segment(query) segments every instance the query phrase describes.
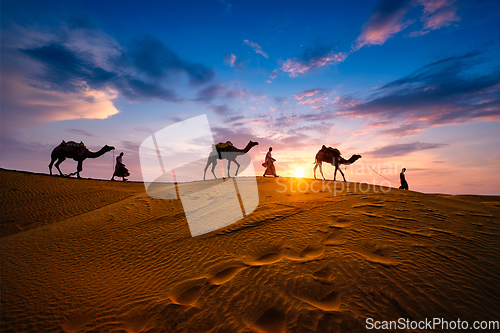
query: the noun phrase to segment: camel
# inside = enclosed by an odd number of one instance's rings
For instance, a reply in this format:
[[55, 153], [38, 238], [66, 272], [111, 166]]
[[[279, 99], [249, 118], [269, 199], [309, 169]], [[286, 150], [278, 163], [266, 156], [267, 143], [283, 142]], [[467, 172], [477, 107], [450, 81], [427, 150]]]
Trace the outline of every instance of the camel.
[[322, 162], [326, 162], [332, 164], [332, 166], [335, 166], [334, 181], [336, 180], [337, 169], [339, 170], [345, 182], [345, 177], [343, 171], [338, 167], [341, 165], [349, 165], [353, 163], [363, 156], [359, 155], [352, 155], [350, 159], [346, 160], [342, 157], [340, 152], [338, 149], [330, 147], [323, 145], [321, 151], [320, 149], [316, 155], [314, 164], [315, 164], [313, 171], [314, 171], [314, 177], [316, 180], [316, 170], [319, 165], [321, 175], [325, 181], [325, 178], [322, 171]]
[[235, 178], [237, 176], [240, 166], [240, 164], [236, 161], [236, 157], [240, 155], [246, 154], [250, 149], [259, 144], [256, 142], [250, 141], [244, 149], [239, 149], [231, 145], [223, 148], [216, 148], [213, 145], [213, 152], [209, 155], [206, 166], [204, 170], [204, 181], [205, 179], [206, 172], [210, 164], [212, 167], [211, 171], [216, 180], [217, 178], [214, 172], [215, 167], [217, 164], [217, 159], [224, 159], [228, 160], [228, 177], [230, 177], [230, 165], [232, 161], [237, 165], [237, 169], [235, 174]]
[[54, 149], [51, 154], [51, 161], [49, 167], [50, 175], [52, 175], [52, 167], [56, 161], [55, 166], [59, 172], [61, 176], [64, 176], [59, 167], [60, 164], [67, 158], [71, 158], [78, 162], [77, 171], [68, 175], [71, 176], [77, 174], [77, 178], [81, 178], [80, 173], [83, 169], [83, 161], [87, 158], [97, 158], [108, 152], [116, 148], [111, 146], [106, 145], [96, 152], [92, 152], [86, 148], [82, 142], [78, 144], [72, 141], [67, 142], [63, 141], [60, 145], [55, 148]]

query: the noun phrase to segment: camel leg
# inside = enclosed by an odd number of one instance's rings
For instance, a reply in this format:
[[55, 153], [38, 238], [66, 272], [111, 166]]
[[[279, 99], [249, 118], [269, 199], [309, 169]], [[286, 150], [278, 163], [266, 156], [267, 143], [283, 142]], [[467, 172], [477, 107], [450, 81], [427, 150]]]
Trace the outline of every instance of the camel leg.
[[217, 178], [214, 171], [217, 164], [217, 159], [215, 159], [212, 163], [212, 167], [211, 171], [215, 179], [217, 179]]
[[63, 157], [60, 157], [62, 158], [59, 158], [55, 164], [56, 169], [58, 170], [61, 176], [64, 176], [59, 167], [59, 165], [67, 158]]
[[240, 164], [235, 160], [232, 161], [237, 165], [237, 168], [235, 176], [236, 178], [240, 167]]
[[320, 163], [319, 166], [321, 175], [324, 181], [325, 180], [326, 180], [322, 171], [322, 163]]
[[211, 163], [211, 158], [209, 157], [207, 161], [207, 163], [204, 170], [204, 179], [202, 180], [205, 180], [206, 172], [208, 168]]
[[82, 170], [83, 172], [83, 161], [78, 161], [77, 172], [77, 178], [81, 178], [80, 173]]
[[313, 169], [314, 177], [315, 180], [316, 178], [316, 170], [318, 166], [318, 165], [316, 162], [315, 165]]
[[231, 160], [228, 160], [228, 170], [227, 177], [230, 178], [230, 168]]
[[344, 180], [345, 183], [346, 181], [344, 174], [341, 169], [340, 166], [338, 169], [340, 172]]
[[335, 166], [334, 182], [336, 179], [337, 170], [340, 171], [341, 174], [344, 180], [345, 183], [346, 180], [344, 174], [339, 166]]
[[51, 161], [49, 165], [49, 172], [51, 176], [52, 174], [52, 168], [54, 164], [57, 159], [51, 159]]

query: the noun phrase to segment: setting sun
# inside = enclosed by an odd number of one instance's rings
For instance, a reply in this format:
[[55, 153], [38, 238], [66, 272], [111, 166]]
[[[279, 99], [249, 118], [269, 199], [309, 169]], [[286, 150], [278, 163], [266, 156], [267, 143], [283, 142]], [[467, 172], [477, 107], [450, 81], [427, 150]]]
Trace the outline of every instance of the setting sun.
[[299, 167], [295, 169], [294, 173], [294, 177], [297, 178], [301, 178], [305, 177], [305, 172], [303, 168], [301, 167]]

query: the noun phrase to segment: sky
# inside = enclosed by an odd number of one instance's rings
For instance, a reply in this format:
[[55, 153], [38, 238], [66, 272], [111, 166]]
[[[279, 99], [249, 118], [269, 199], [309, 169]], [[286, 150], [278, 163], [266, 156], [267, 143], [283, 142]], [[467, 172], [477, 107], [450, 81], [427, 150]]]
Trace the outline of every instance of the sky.
[[[251, 140], [260, 143], [249, 152], [257, 176], [263, 173], [262, 161], [272, 145], [278, 173], [283, 176], [312, 177], [314, 157], [322, 145], [337, 147], [346, 159], [356, 153], [363, 157], [344, 171], [349, 181], [399, 186], [399, 173], [404, 166], [410, 189], [427, 193], [500, 195], [500, 9], [500, 1], [423, 0], [339, 1], [247, 1], [225, 0], [183, 1], [35, 1], [3, 0], [1, 4], [1, 96], [0, 168], [49, 173], [50, 152], [63, 140], [82, 142], [94, 152], [107, 144], [117, 149], [96, 159], [86, 159], [82, 177], [109, 179], [113, 172], [113, 158], [124, 151], [123, 161], [131, 173], [129, 180], [142, 181], [139, 147], [152, 134], [181, 121], [206, 114], [215, 143], [229, 141], [241, 149]], [[76, 162], [68, 160], [60, 165], [64, 174], [76, 171]], [[333, 166], [324, 164], [325, 177], [333, 179]], [[206, 146], [206, 157], [212, 148]]]

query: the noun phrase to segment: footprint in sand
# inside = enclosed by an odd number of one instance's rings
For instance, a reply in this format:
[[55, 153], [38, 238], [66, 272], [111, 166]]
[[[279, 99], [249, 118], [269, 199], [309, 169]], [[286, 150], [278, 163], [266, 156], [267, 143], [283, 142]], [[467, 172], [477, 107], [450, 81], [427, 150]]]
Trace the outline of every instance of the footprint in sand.
[[286, 330], [287, 321], [285, 313], [274, 307], [272, 307], [265, 311], [253, 325], [257, 332], [268, 333], [284, 333]]
[[287, 248], [284, 253], [284, 257], [288, 259], [298, 261], [302, 261], [314, 259], [320, 256], [324, 253], [325, 249], [325, 246], [321, 244], [313, 244], [309, 245], [303, 250], [299, 253], [299, 252], [293, 249]]
[[137, 313], [131, 313], [123, 317], [123, 323], [124, 329], [128, 332], [140, 332], [146, 327], [150, 320], [148, 315], [144, 313], [143, 314]]
[[270, 252], [265, 254], [261, 256], [257, 259], [249, 262], [246, 264], [253, 266], [261, 266], [270, 264], [275, 263], [283, 259], [284, 255], [284, 249], [279, 250], [281, 251], [275, 252]]
[[340, 245], [345, 244], [345, 241], [338, 237], [342, 230], [341, 228], [336, 228], [324, 239], [321, 242], [322, 244], [327, 245]]
[[387, 266], [395, 266], [399, 264], [398, 262], [392, 259], [390, 254], [391, 252], [390, 248], [385, 244], [379, 241], [367, 240], [361, 242], [359, 249], [362, 256], [367, 260], [371, 262]]
[[174, 287], [171, 293], [170, 298], [174, 303], [182, 305], [191, 305], [195, 303], [199, 298], [201, 296], [203, 287], [208, 283], [208, 279], [204, 278], [194, 279], [185, 281], [180, 283]]
[[328, 279], [331, 274], [325, 269], [316, 272], [316, 277], [306, 276], [300, 277], [298, 278], [287, 286], [287, 290], [292, 296], [321, 310], [326, 311], [338, 311], [341, 305], [341, 294], [333, 283], [329, 282], [325, 284], [323, 279]]
[[324, 266], [324, 267], [316, 271], [312, 274], [313, 279], [322, 283], [326, 284], [330, 284], [332, 283], [333, 269], [329, 266]]
[[347, 226], [351, 223], [351, 221], [348, 217], [335, 215], [330, 215], [329, 217], [330, 221], [329, 225], [331, 226], [329, 227], [339, 228], [343, 228]]
[[245, 266], [230, 266], [218, 271], [218, 272], [213, 275], [208, 281], [211, 285], [220, 285], [225, 283], [233, 279], [238, 273], [246, 268]]

